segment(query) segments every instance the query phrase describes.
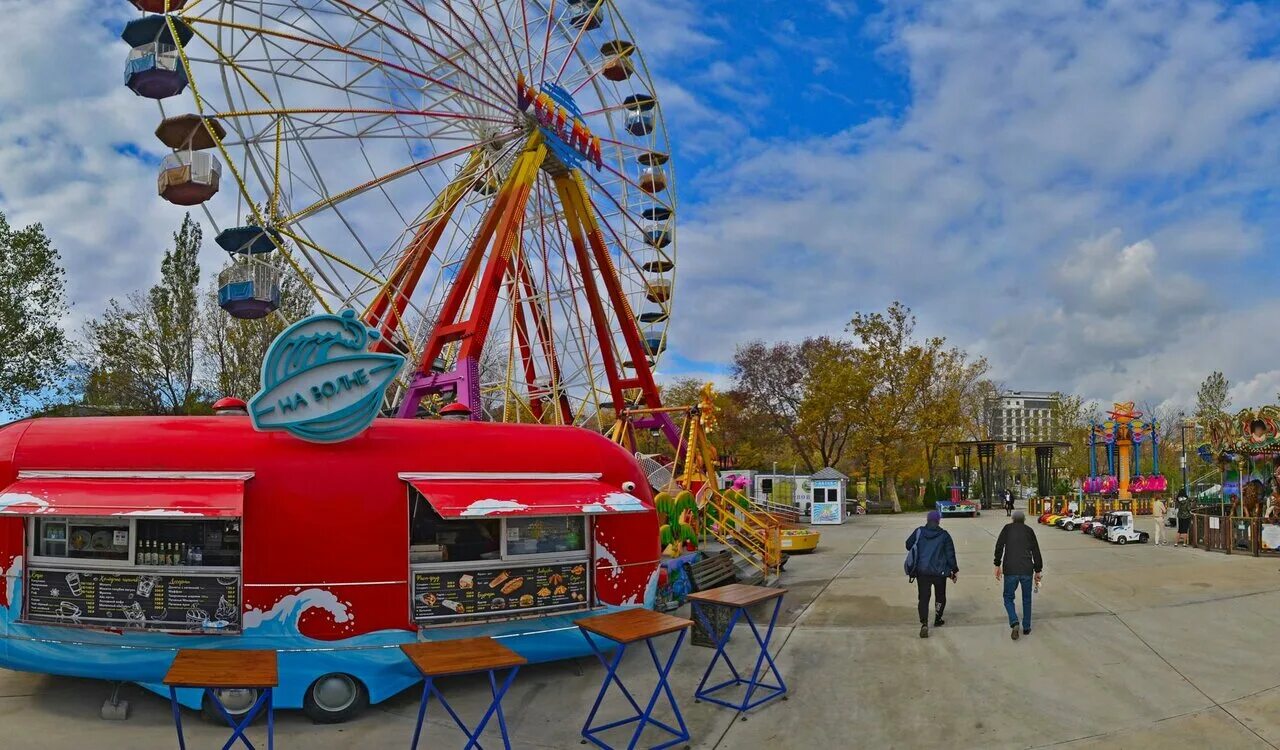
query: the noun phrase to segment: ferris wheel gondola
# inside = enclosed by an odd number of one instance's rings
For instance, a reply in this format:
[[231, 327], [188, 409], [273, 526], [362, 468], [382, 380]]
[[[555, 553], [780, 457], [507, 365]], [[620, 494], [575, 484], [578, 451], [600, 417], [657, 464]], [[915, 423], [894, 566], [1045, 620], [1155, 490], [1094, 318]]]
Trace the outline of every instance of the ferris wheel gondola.
[[[403, 417], [420, 416], [425, 405], [455, 400], [477, 419], [588, 425], [602, 430], [627, 408], [660, 406], [652, 370], [666, 348], [676, 264], [674, 179], [669, 166], [670, 146], [656, 90], [636, 40], [612, 0], [398, 1], [366, 6], [346, 0], [132, 0], [145, 15], [129, 23], [123, 36], [131, 47], [125, 81], [138, 95], [159, 101], [162, 121], [156, 135], [173, 152], [162, 162], [158, 193], [172, 204], [202, 207], [232, 261], [220, 277], [220, 302], [231, 316], [260, 317], [278, 309], [281, 271], [299, 273], [324, 309], [355, 308], [381, 335], [378, 346], [405, 352], [413, 366], [400, 375], [390, 408]], [[675, 429], [665, 417], [649, 417], [659, 427], [675, 442]]]

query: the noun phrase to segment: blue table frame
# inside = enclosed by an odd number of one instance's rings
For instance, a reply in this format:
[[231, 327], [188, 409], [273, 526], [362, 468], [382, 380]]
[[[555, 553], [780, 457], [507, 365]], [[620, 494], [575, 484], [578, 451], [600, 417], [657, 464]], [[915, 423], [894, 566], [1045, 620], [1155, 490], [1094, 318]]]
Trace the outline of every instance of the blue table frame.
[[[401, 645], [401, 649], [424, 677], [422, 696], [410, 750], [416, 750], [420, 740], [430, 697], [434, 695], [453, 721], [463, 732], [468, 739], [464, 749], [481, 748], [480, 739], [488, 723], [496, 713], [505, 750], [510, 750], [511, 746], [507, 726], [501, 705], [521, 666], [527, 663], [526, 659], [488, 636], [445, 641], [421, 642]], [[492, 701], [473, 731], [469, 729], [436, 686], [436, 679], [447, 676], [482, 673], [486, 671], [490, 685]], [[503, 669], [510, 670], [500, 684], [496, 674]]]
[[468, 728], [435, 685], [435, 677], [425, 676], [423, 692], [412, 742], [411, 750], [417, 749], [430, 697], [434, 695], [455, 723], [469, 739], [463, 750], [481, 747], [479, 743], [480, 737], [495, 712], [498, 720], [505, 750], [511, 749], [508, 731], [501, 705], [501, 701], [507, 692], [519, 670], [518, 666], [510, 668], [506, 679], [499, 685], [496, 676], [497, 669], [487, 670], [491, 687], [492, 701], [489, 707], [473, 731]]
[[[635, 722], [636, 726], [627, 745], [627, 750], [635, 750], [645, 729], [651, 725], [671, 735], [672, 739], [660, 744], [650, 746], [648, 750], [658, 750], [689, 742], [690, 734], [668, 681], [669, 675], [692, 622], [647, 610], [629, 610], [578, 621], [579, 626], [591, 649], [606, 670], [605, 678], [582, 729], [583, 744], [589, 742], [604, 750], [615, 750], [597, 734]], [[640, 641], [645, 643], [658, 675], [658, 681], [646, 705], [643, 709], [616, 672], [629, 646]], [[596, 726], [593, 723], [611, 684], [616, 684], [635, 712], [632, 716]], [[630, 620], [648, 620], [653, 627], [647, 630], [635, 631], [629, 636], [598, 624], [583, 624], [593, 621], [605, 621], [619, 616], [630, 616]], [[679, 728], [654, 718], [653, 714], [660, 697], [665, 694]], [[674, 645], [664, 665], [654, 645], [655, 638], [678, 631]], [[591, 632], [608, 641], [616, 647], [614, 656], [608, 660]]]
[[[274, 746], [274, 722], [273, 687], [259, 688], [259, 694], [255, 702], [239, 721], [232, 716], [219, 699], [214, 689], [204, 688], [203, 693], [208, 696], [222, 717], [233, 730], [231, 735], [222, 750], [229, 750], [238, 740], [251, 750], [256, 748], [245, 735], [245, 731], [265, 706], [267, 714], [267, 749], [272, 750]], [[171, 706], [177, 732], [180, 750], [186, 750], [185, 741], [181, 718], [181, 708], [177, 698], [176, 686], [169, 686]]]
[[[708, 633], [714, 633], [705, 611], [704, 606], [720, 606], [732, 608], [733, 612], [724, 631], [716, 640], [716, 652], [704, 673], [695, 692], [695, 700], [712, 702], [743, 713], [779, 697], [786, 698], [787, 687], [769, 651], [769, 647], [786, 590], [734, 584], [728, 586], [690, 595], [692, 614]], [[743, 618], [750, 627], [760, 651], [750, 677], [744, 678], [733, 663], [726, 650], [735, 626]], [[762, 637], [748, 610], [749, 606], [774, 599], [774, 605], [768, 628]], [[713, 685], [706, 686], [712, 672], [722, 658], [733, 677]], [[730, 701], [718, 696], [719, 691], [746, 685], [746, 691], [740, 701]], [[776, 685], [763, 681], [772, 672]]]

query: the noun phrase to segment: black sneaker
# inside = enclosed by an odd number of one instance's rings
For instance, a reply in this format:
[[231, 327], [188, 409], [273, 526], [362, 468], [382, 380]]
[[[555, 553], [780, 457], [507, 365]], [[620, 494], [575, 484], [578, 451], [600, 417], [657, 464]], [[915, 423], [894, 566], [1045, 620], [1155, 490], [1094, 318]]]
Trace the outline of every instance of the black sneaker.
[[1020, 634], [1019, 627], [1015, 625], [1011, 627], [1011, 639], [1015, 641], [1019, 639]]
[[1022, 632], [1023, 635], [1029, 635], [1031, 632], [1031, 630], [1029, 629], [1024, 629]]
[[919, 633], [920, 638], [929, 638], [928, 626], [922, 624]]
[[934, 627], [939, 627], [945, 624], [945, 620], [939, 617], [935, 617], [933, 624]]

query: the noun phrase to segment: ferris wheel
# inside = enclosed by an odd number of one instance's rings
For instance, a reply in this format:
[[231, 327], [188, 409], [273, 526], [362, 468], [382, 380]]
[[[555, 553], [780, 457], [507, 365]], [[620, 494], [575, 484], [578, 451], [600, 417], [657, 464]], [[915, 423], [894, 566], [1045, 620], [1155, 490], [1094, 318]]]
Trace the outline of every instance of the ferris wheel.
[[[131, 48], [124, 83], [137, 94], [160, 103], [157, 136], [171, 151], [160, 167], [157, 192], [172, 204], [201, 207], [233, 262], [219, 276], [219, 303], [231, 316], [264, 317], [279, 308], [281, 273], [298, 273], [325, 310], [353, 309], [382, 334], [376, 346], [404, 353], [411, 364], [398, 381], [391, 405], [401, 417], [420, 416], [431, 404], [457, 400], [476, 418], [603, 427], [624, 409], [655, 410], [660, 405], [652, 371], [665, 349], [676, 263], [674, 178], [669, 163], [670, 147], [657, 94], [637, 43], [612, 0], [130, 0], [142, 12], [121, 34]], [[675, 441], [670, 420], [653, 410], [635, 424], [664, 430]]]

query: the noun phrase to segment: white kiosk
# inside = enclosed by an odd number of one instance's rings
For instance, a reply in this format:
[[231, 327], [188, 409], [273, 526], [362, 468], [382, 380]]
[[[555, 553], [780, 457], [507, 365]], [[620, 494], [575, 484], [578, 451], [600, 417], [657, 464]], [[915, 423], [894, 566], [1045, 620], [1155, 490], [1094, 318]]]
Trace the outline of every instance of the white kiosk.
[[817, 525], [842, 525], [847, 519], [845, 501], [848, 477], [835, 469], [827, 467], [812, 475], [809, 479], [811, 499], [811, 523]]

